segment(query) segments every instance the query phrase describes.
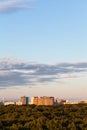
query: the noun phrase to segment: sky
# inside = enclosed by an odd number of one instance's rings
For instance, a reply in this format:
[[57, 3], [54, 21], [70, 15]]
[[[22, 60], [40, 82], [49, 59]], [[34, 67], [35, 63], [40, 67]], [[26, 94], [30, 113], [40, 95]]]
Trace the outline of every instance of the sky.
[[71, 99], [87, 99], [87, 0], [81, 1], [83, 0], [72, 0], [74, 1], [66, 0], [0, 0], [0, 100], [2, 97], [9, 98], [19, 98], [24, 95], [27, 96], [52, 96], [62, 98]]

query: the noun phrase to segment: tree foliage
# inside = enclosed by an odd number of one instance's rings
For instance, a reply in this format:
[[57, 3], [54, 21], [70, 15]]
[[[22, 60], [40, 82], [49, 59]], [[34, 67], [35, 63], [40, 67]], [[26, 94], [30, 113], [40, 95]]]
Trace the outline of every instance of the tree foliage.
[[0, 106], [0, 130], [87, 130], [87, 104], [80, 104], [76, 105], [62, 105], [44, 106], [37, 106], [33, 105], [25, 106]]

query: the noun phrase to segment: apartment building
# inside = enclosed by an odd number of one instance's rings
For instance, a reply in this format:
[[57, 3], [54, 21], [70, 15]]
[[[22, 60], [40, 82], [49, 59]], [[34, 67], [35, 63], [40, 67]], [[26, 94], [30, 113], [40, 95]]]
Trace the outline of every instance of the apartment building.
[[48, 97], [44, 96], [42, 97], [34, 97], [33, 100], [33, 104], [38, 105], [53, 105], [54, 103], [54, 97]]

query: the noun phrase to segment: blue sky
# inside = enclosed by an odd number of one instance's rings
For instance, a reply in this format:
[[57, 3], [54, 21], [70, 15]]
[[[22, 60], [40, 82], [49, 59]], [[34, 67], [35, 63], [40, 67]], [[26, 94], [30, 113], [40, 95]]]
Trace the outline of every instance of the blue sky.
[[[7, 68], [9, 68], [7, 64], [7, 60], [9, 59], [9, 67], [12, 63], [18, 63], [19, 60], [25, 64], [26, 64], [30, 62], [37, 64], [44, 65], [42, 64], [49, 65], [55, 65], [60, 63], [61, 64], [65, 63], [65, 62], [69, 64], [69, 67], [73, 67], [71, 65], [72, 62], [73, 64], [84, 63], [84, 65], [87, 61], [87, 5], [87, 1], [77, 0], [70, 1], [70, 0], [34, 0], [3, 0], [5, 1], [0, 0], [0, 49], [1, 65], [6, 61]], [[40, 94], [57, 96], [64, 97], [70, 98], [69, 97], [77, 98], [81, 96], [81, 98], [87, 98], [87, 90], [86, 85], [87, 87], [86, 76], [87, 78], [86, 71], [87, 73], [86, 68], [85, 66], [85, 72], [80, 71], [78, 74], [77, 71], [73, 73], [67, 71], [65, 76], [63, 76], [63, 74], [57, 78], [60, 78], [62, 75], [62, 79], [58, 82], [57, 83], [52, 80], [56, 76], [56, 72], [53, 77], [52, 74], [49, 81], [46, 85], [46, 87], [44, 87], [44, 83], [38, 82], [38, 83], [37, 87], [26, 87], [26, 83], [22, 85], [24, 85], [24, 87], [20, 84], [14, 85], [11, 87], [7, 86], [5, 90], [1, 83], [0, 88], [1, 86], [1, 88], [0, 92], [2, 97], [3, 96], [10, 97], [5, 93], [9, 93], [11, 94], [14, 90], [17, 95], [17, 97], [23, 95], [28, 95], [28, 91], [31, 92], [30, 96], [35, 95], [40, 95]], [[5, 77], [10, 70], [7, 69], [7, 72], [5, 72], [1, 69], [1, 76], [5, 75], [3, 82], [6, 82], [8, 78]], [[67, 81], [63, 78], [65, 77], [69, 77]], [[16, 79], [19, 74], [17, 72]], [[18, 71], [19, 72], [18, 68], [14, 68]], [[84, 68], [82, 65], [80, 69]], [[18, 91], [17, 92], [16, 87], [18, 87]], [[14, 67], [10, 68], [13, 70]], [[61, 91], [57, 93], [56, 91]], [[80, 77], [78, 78], [74, 78], [75, 77]], [[85, 93], [84, 95], [84, 91], [85, 89]], [[12, 97], [13, 95], [9, 96]], [[67, 82], [67, 86], [66, 83], [64, 83]], [[23, 71], [25, 70], [20, 70]], [[19, 78], [21, 77], [20, 75]], [[81, 82], [80, 84], [78, 83]], [[76, 87], [76, 92], [75, 90]], [[25, 94], [24, 92], [25, 89]], [[54, 71], [55, 72], [55, 68]]]

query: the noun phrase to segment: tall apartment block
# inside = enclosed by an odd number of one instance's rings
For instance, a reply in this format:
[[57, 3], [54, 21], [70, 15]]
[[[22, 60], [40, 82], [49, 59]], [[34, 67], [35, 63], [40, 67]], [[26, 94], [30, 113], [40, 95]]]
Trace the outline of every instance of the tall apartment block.
[[54, 103], [54, 97], [48, 97], [44, 96], [42, 97], [34, 97], [33, 100], [33, 104], [38, 105], [53, 105]]
[[22, 102], [22, 105], [26, 105], [27, 100], [26, 96], [22, 96], [24, 97], [21, 97], [20, 101]]

